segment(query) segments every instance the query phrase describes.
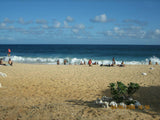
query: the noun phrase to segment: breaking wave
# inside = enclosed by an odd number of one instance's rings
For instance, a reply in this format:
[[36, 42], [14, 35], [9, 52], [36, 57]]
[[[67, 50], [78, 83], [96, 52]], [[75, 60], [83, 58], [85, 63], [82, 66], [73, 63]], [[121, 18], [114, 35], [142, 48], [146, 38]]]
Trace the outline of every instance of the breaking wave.
[[[76, 58], [68, 58], [70, 57], [62, 58], [58, 58], [58, 57], [53, 58], [47, 57], [49, 58], [37, 57], [29, 57], [15, 56], [11, 56], [10, 59], [11, 57], [12, 61], [19, 63], [24, 63], [39, 64], [56, 64], [58, 59], [60, 61], [60, 65], [61, 63], [62, 65], [65, 58], [68, 62], [66, 63], [71, 64], [80, 64], [81, 60], [83, 62], [85, 61], [87, 63], [89, 59], [85, 58], [80, 58], [82, 59]], [[149, 60], [151, 60], [154, 65], [155, 62], [159, 62], [157, 63], [160, 64], [160, 58], [159, 58], [155, 56], [151, 57], [149, 59], [147, 58], [141, 61], [130, 61], [128, 60], [124, 61], [125, 64], [134, 65], [148, 64]], [[98, 62], [98, 64], [111, 64], [112, 62], [112, 60], [102, 60], [104, 59], [100, 60], [92, 59], [93, 64], [94, 62]], [[4, 57], [1, 56], [0, 58], [2, 58], [5, 60], [3, 61], [8, 61], [9, 57], [6, 57], [2, 56]], [[116, 61], [116, 64], [119, 64], [123, 61]]]

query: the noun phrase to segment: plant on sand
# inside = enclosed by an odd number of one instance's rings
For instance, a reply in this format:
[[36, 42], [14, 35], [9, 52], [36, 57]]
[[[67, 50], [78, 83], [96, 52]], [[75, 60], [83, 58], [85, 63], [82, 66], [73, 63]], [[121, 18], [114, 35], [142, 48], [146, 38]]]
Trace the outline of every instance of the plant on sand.
[[129, 86], [127, 86], [121, 82], [116, 81], [118, 82], [116, 83], [110, 83], [109, 88], [110, 86], [111, 93], [113, 97], [112, 96], [113, 100], [114, 100], [118, 103], [123, 102], [127, 104], [133, 104], [136, 102], [132, 99], [132, 95], [140, 88], [139, 84], [130, 82], [128, 85]]

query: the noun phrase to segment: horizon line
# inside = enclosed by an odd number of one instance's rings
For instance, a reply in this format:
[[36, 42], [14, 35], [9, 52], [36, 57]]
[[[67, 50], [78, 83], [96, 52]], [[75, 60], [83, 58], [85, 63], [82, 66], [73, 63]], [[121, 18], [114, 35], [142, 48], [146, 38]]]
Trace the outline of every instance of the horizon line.
[[41, 44], [43, 43], [36, 44], [38, 43], [29, 44], [31, 43], [27, 44], [23, 43], [25, 44], [0, 44], [1, 45], [144, 45], [149, 46], [150, 45], [155, 46], [159, 46], [160, 44], [159, 45], [155, 44], [43, 44], [45, 43]]

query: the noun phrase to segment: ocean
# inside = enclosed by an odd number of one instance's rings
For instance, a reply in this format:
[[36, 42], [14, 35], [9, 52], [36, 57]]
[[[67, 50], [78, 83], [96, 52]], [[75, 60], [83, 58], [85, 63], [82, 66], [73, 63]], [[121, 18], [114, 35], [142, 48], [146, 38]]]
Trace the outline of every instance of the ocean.
[[[58, 59], [62, 65], [65, 58], [69, 62], [66, 64], [80, 64], [81, 60], [83, 63], [84, 61], [87, 63], [89, 59], [92, 59], [92, 62], [97, 62], [100, 64], [111, 64], [112, 62], [112, 58], [114, 57], [116, 61], [116, 64], [120, 64], [123, 60], [125, 64], [137, 65], [140, 64], [147, 64], [150, 59], [154, 65], [157, 61], [160, 65], [160, 45], [0, 45], [0, 58], [4, 58], [2, 59], [7, 62], [10, 57], [14, 62], [20, 63], [41, 64], [56, 64]], [[8, 52], [8, 49], [12, 50], [11, 51], [11, 56], [9, 57], [7, 56]]]

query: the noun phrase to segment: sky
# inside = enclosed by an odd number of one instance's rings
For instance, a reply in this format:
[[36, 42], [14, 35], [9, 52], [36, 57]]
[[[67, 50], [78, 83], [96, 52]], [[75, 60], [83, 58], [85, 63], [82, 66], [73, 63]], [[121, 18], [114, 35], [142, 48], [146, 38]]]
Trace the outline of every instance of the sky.
[[0, 0], [0, 44], [125, 44], [148, 45], [160, 45], [160, 0]]

